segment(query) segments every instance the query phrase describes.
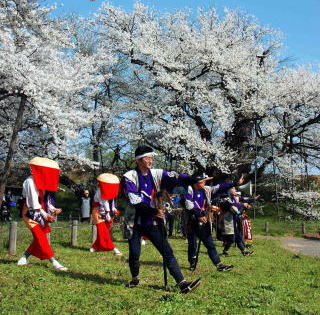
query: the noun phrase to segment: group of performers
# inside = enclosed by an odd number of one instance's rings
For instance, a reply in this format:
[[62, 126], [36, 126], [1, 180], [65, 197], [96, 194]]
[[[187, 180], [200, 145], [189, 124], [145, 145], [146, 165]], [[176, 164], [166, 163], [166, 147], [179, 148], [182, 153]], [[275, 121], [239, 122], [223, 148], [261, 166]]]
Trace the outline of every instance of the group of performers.
[[[117, 176], [105, 173], [97, 176], [97, 188], [92, 205], [92, 223], [96, 226], [97, 236], [89, 252], [112, 251], [118, 256], [123, 255], [114, 245], [110, 232], [114, 216], [118, 214], [115, 201], [118, 195], [120, 186], [127, 203], [124, 224], [129, 246], [129, 265], [132, 278], [126, 285], [129, 289], [138, 286], [140, 282], [139, 274], [140, 266], [141, 240], [148, 239], [156, 248], [162, 256], [165, 274], [167, 269], [176, 282], [182, 293], [187, 293], [200, 286], [201, 280], [187, 281], [183, 275], [168, 240], [165, 225], [167, 196], [177, 187], [183, 188], [185, 192], [183, 200], [185, 211], [188, 215], [186, 232], [188, 243], [188, 259], [191, 271], [196, 268], [201, 243], [205, 246], [210, 259], [219, 272], [230, 271], [234, 266], [222, 263], [213, 241], [212, 230], [213, 225], [224, 242], [223, 256], [229, 256], [228, 251], [231, 245], [235, 242], [243, 255], [247, 256], [253, 253], [248, 251], [242, 237], [242, 224], [240, 216], [242, 211], [249, 208], [251, 201], [241, 197], [234, 188], [244, 182], [243, 176], [237, 183], [223, 183], [213, 186], [206, 185], [213, 178], [201, 173], [197, 173], [192, 176], [152, 168], [153, 159], [156, 154], [150, 146], [139, 146], [135, 152], [136, 168], [124, 174], [121, 184]], [[54, 207], [53, 194], [58, 188], [60, 169], [55, 161], [45, 158], [36, 157], [29, 162], [32, 175], [26, 179], [23, 185], [23, 195], [25, 201], [22, 213], [24, 222], [31, 231], [33, 236], [33, 241], [18, 262], [18, 265], [28, 265], [30, 254], [40, 259], [48, 259], [55, 269], [64, 271], [68, 269], [56, 260], [47, 236], [50, 231], [49, 223], [54, 221], [56, 217], [62, 210]]]

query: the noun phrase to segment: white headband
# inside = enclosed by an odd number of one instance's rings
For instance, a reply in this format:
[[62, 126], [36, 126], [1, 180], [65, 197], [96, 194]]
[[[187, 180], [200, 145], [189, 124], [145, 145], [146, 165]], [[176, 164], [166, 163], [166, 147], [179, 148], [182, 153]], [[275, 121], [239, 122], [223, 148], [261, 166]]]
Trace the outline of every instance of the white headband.
[[149, 152], [142, 154], [135, 157], [135, 160], [138, 160], [142, 158], [150, 155], [154, 156], [158, 155], [154, 152]]

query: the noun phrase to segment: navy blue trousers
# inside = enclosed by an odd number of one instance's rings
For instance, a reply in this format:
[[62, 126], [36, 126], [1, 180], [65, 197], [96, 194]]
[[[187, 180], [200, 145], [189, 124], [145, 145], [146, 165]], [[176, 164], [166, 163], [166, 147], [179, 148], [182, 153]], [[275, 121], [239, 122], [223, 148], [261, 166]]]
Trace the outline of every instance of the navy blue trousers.
[[140, 226], [135, 226], [133, 229], [133, 233], [132, 237], [128, 240], [129, 244], [129, 265], [132, 277], [137, 277], [139, 274], [140, 263], [141, 245], [141, 236], [147, 236], [148, 238], [164, 258], [165, 263], [170, 273], [175, 280], [177, 284], [181, 282], [184, 278], [181, 271], [176, 259], [173, 253], [173, 251], [166, 237], [164, 227], [160, 224], [160, 225], [144, 227]]
[[220, 259], [214, 244], [211, 232], [209, 223], [200, 225], [198, 222], [194, 221], [191, 224], [191, 230], [187, 231], [188, 247], [188, 260], [190, 264], [196, 256], [197, 246], [197, 239], [200, 239], [203, 244], [207, 249], [208, 255], [214, 265], [220, 264]]
[[166, 216], [166, 220], [168, 228], [168, 235], [171, 236], [172, 236], [173, 232], [174, 224], [174, 219], [175, 219], [174, 215], [168, 212], [165, 213]]
[[233, 243], [236, 243], [237, 247], [243, 252], [245, 249], [244, 242], [241, 233], [235, 229], [235, 234], [229, 235], [224, 235], [224, 252], [226, 252], [229, 250]]
[[233, 243], [236, 243], [237, 247], [241, 250], [242, 253], [245, 249], [245, 244], [243, 239], [242, 230], [242, 225], [240, 217], [238, 215], [234, 214], [233, 216], [234, 234], [228, 235], [224, 235], [223, 239], [224, 241], [224, 252], [226, 252], [229, 250]]

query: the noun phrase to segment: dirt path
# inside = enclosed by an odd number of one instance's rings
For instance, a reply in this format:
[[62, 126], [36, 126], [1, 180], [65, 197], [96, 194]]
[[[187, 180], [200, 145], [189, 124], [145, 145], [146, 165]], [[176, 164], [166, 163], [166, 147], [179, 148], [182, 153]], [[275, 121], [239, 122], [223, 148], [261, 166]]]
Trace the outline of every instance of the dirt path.
[[320, 257], [320, 241], [316, 240], [311, 240], [302, 238], [294, 237], [281, 237], [267, 236], [257, 235], [256, 238], [271, 239], [276, 240], [280, 240], [282, 244], [282, 247], [291, 251], [302, 254], [315, 257]]

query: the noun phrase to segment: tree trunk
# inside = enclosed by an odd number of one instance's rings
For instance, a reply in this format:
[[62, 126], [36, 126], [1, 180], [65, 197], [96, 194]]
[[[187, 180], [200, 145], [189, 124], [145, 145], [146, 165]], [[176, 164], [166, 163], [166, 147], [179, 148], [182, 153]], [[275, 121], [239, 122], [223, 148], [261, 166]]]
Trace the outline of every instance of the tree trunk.
[[249, 148], [250, 138], [252, 135], [254, 128], [254, 124], [252, 121], [245, 118], [241, 115], [237, 115], [235, 123], [234, 123], [232, 132], [226, 132], [225, 137], [225, 143], [227, 147], [238, 152], [236, 160], [234, 161], [236, 165], [236, 170], [238, 174], [245, 173], [249, 173], [251, 168], [251, 162], [248, 162], [248, 156], [252, 153]]
[[1, 205], [3, 200], [3, 196], [4, 194], [7, 181], [9, 175], [11, 170], [13, 157], [17, 147], [18, 143], [18, 134], [22, 126], [23, 116], [27, 99], [25, 95], [22, 95], [21, 98], [17, 114], [15, 121], [13, 130], [11, 138], [7, 155], [4, 167], [1, 173], [0, 180], [0, 207]]
[[93, 160], [96, 162], [100, 162], [99, 146], [100, 145], [94, 144], [93, 145], [93, 154], [92, 152]]

